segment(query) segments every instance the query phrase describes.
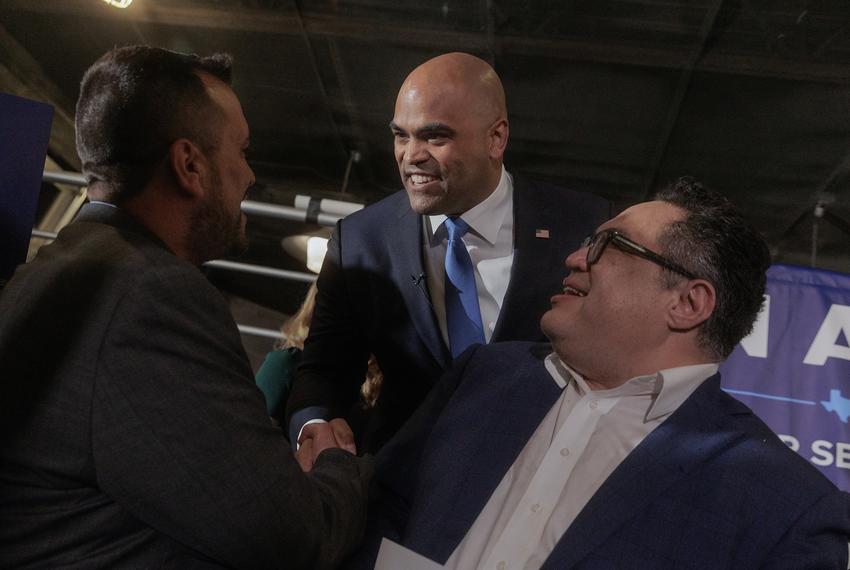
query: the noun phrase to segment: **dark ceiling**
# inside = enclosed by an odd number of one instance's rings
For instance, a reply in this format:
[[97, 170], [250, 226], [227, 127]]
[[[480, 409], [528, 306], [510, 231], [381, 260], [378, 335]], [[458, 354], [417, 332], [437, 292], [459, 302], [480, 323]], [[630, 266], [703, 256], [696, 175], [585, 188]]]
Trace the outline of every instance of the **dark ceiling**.
[[[388, 128], [398, 87], [411, 68], [440, 52], [468, 51], [493, 63], [507, 91], [511, 130], [506, 167], [604, 195], [622, 206], [642, 200], [658, 185], [688, 173], [732, 197], [770, 241], [776, 261], [810, 264], [815, 203], [826, 203], [826, 216], [817, 223], [817, 267], [850, 272], [850, 51], [850, 1], [756, 0], [719, 1], [489, 0], [136, 0], [126, 11], [110, 7], [101, 0], [0, 0], [0, 90], [50, 102], [57, 108], [50, 154], [63, 168], [78, 168], [73, 149], [73, 107], [80, 77], [87, 66], [113, 45], [143, 43], [203, 54], [224, 50], [234, 55], [234, 84], [252, 129], [252, 163], [260, 183], [251, 193], [252, 199], [291, 205], [293, 193], [339, 192], [351, 154], [356, 152], [347, 191], [369, 202], [400, 188]], [[288, 313], [303, 293], [304, 284], [268, 284], [261, 277], [214, 275], [221, 285]], [[303, 230], [297, 224], [252, 218], [250, 261], [287, 268], [298, 268], [279, 248], [280, 237]]]

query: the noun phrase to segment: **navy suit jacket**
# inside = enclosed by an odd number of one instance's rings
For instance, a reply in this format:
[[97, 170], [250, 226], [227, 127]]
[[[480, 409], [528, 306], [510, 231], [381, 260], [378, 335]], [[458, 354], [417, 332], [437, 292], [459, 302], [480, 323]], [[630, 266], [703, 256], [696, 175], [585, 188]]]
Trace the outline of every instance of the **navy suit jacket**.
[[[287, 407], [287, 424], [295, 411], [312, 406], [329, 407], [333, 417], [345, 416], [357, 401], [369, 354], [373, 352], [384, 375], [380, 397], [366, 425], [355, 427], [360, 451], [376, 451], [407, 420], [452, 361], [431, 306], [422, 255], [422, 217], [411, 210], [406, 193], [401, 191], [341, 221], [329, 243], [328, 252], [318, 280], [316, 306], [302, 360]], [[561, 290], [565, 273], [564, 258], [612, 214], [609, 202], [598, 197], [514, 176], [514, 257], [509, 284], [491, 341], [520, 340], [545, 341], [537, 323], [548, 307], [551, 295]], [[549, 229], [549, 238], [536, 237], [536, 229]]]
[[[543, 568], [619, 569], [628, 568], [841, 568], [847, 568], [850, 505], [846, 495], [778, 439], [750, 409], [721, 390], [719, 374], [707, 379], [672, 415], [644, 439], [602, 485], [557, 544]], [[542, 364], [550, 345], [515, 342], [475, 348], [462, 355], [413, 418], [380, 453], [377, 476], [382, 493], [373, 510], [365, 547], [351, 563], [352, 568], [371, 567], [381, 536], [387, 536], [440, 563], [446, 562], [561, 392]]]

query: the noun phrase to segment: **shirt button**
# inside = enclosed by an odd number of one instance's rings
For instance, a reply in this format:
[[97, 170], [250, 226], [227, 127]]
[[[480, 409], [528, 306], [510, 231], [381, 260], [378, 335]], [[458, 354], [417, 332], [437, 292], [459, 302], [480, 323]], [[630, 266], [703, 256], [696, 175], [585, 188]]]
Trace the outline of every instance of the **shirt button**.
[[505, 570], [506, 566], [507, 566], [505, 561], [501, 561], [497, 563], [496, 568], [498, 570]]
[[564, 448], [560, 450], [560, 454], [565, 457], [566, 457], [570, 454], [570, 450], [568, 448]]
[[536, 503], [531, 506], [531, 511], [535, 513], [536, 513], [541, 510], [541, 505]]
[[589, 406], [592, 409], [596, 409], [598, 406], [597, 401], [593, 400], [594, 401], [590, 401]]

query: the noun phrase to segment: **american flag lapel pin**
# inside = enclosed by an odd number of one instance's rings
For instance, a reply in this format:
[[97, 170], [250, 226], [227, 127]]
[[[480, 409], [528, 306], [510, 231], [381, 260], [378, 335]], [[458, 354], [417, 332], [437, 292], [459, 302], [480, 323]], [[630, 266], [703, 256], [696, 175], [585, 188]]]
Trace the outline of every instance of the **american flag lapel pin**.
[[541, 239], [549, 239], [550, 235], [549, 229], [543, 228], [539, 228], [535, 230], [535, 237]]

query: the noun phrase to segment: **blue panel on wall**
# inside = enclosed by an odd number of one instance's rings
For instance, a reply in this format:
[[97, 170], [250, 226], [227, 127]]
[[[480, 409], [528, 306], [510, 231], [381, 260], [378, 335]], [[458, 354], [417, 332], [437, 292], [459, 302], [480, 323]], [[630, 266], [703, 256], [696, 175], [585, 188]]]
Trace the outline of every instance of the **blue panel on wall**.
[[0, 280], [9, 279], [17, 265], [24, 262], [34, 221], [54, 109], [50, 105], [6, 94], [0, 92]]

